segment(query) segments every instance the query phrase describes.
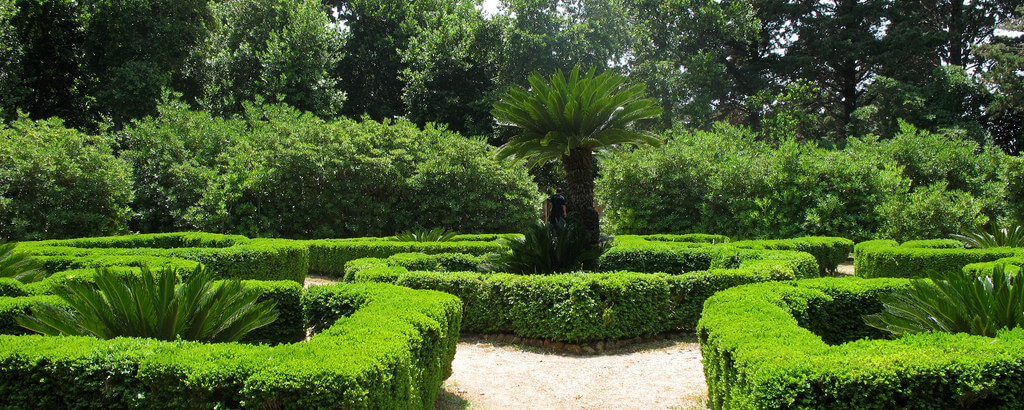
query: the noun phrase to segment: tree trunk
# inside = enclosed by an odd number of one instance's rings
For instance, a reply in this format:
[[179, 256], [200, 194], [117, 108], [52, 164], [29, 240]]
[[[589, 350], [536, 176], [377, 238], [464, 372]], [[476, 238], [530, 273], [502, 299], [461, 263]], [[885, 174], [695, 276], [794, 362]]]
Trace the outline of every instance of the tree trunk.
[[591, 242], [597, 244], [600, 238], [600, 224], [598, 215], [594, 205], [594, 166], [593, 153], [590, 149], [577, 148], [570, 151], [569, 155], [563, 155], [562, 160], [566, 172], [567, 188], [569, 207], [576, 220], [590, 235]]

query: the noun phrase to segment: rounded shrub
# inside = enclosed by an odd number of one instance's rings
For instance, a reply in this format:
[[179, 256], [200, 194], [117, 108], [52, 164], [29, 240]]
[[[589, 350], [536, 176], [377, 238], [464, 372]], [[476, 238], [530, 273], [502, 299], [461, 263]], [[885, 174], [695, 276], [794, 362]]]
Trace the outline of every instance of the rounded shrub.
[[539, 198], [525, 169], [517, 164], [497, 161], [488, 145], [430, 126], [420, 130], [413, 123], [402, 120], [380, 122], [343, 120], [327, 122], [284, 106], [251, 108], [246, 115], [250, 137], [229, 148], [225, 155], [230, 159], [205, 193], [199, 204], [188, 212], [187, 221], [204, 230], [260, 236], [296, 238], [316, 238], [391, 235], [398, 231], [430, 227], [440, 227], [459, 232], [483, 231], [496, 232], [513, 231], [534, 217]]
[[106, 235], [120, 232], [126, 229], [132, 195], [129, 166], [113, 155], [109, 137], [91, 136], [67, 127], [58, 119], [35, 121], [20, 119], [8, 125], [0, 125], [0, 237], [11, 239], [35, 239]]

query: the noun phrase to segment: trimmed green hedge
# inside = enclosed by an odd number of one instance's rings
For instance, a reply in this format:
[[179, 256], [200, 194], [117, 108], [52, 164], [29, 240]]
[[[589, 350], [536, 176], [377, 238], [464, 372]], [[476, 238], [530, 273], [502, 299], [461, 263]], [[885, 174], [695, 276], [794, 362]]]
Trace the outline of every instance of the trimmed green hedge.
[[[742, 284], [773, 280], [787, 280], [796, 278], [794, 264], [787, 260], [749, 259], [754, 267], [739, 269], [714, 269], [674, 275], [663, 273], [612, 272], [551, 275], [516, 275], [501, 273], [415, 271], [407, 266], [439, 266], [451, 259], [451, 255], [397, 254], [386, 259], [368, 258], [348, 262], [346, 269], [346, 280], [358, 282], [385, 282], [418, 289], [438, 290], [458, 296], [465, 303], [464, 331], [478, 333], [510, 333], [522, 336], [572, 342], [594, 341], [645, 336], [678, 329], [694, 329], [704, 300], [719, 290]], [[778, 254], [783, 252], [740, 250], [746, 253]], [[813, 257], [802, 254], [811, 264], [810, 271], [816, 273]]]
[[961, 272], [966, 265], [982, 262], [988, 262], [1014, 256], [1022, 250], [1011, 248], [968, 249], [952, 247], [953, 243], [947, 240], [915, 241], [899, 245], [893, 240], [875, 240], [858, 243], [855, 250], [855, 263], [856, 275], [865, 278], [890, 277], [926, 277], [930, 274], [953, 274]]
[[893, 340], [860, 339], [874, 334], [860, 319], [861, 315], [877, 313], [881, 308], [876, 295], [906, 288], [910, 282], [905, 279], [824, 278], [791, 282], [754, 284], [725, 290], [707, 300], [698, 328], [711, 408], [1021, 408], [1024, 404], [1024, 329], [1003, 332], [996, 338], [955, 334], [921, 334]]
[[[48, 272], [94, 267], [115, 266], [177, 266], [191, 270], [197, 262], [209, 267], [218, 277], [263, 280], [291, 280], [302, 284], [309, 269], [309, 252], [305, 242], [281, 239], [247, 239], [243, 237], [200, 233], [178, 233], [89, 238], [57, 241], [24, 242], [19, 244], [19, 250], [39, 258]], [[210, 247], [174, 247], [179, 245], [186, 246], [210, 245]]]
[[[769, 264], [783, 263], [792, 270], [796, 278], [807, 278], [818, 277], [820, 271], [818, 263], [814, 256], [806, 252], [782, 250], [774, 251], [758, 249], [752, 244], [748, 250], [729, 243], [721, 244], [683, 243], [659, 241], [649, 241], [641, 237], [629, 237], [622, 240], [617, 238], [614, 245], [599, 258], [599, 270], [604, 271], [661, 272], [673, 274], [721, 268], [727, 269], [752, 267], [765, 265], [764, 260], [773, 260]], [[797, 247], [781, 239], [779, 247], [786, 246]]]
[[774, 250], [789, 250], [806, 252], [814, 256], [819, 266], [819, 273], [822, 275], [835, 273], [839, 264], [845, 261], [854, 250], [854, 242], [850, 239], [831, 237], [802, 237], [800, 238], [773, 240], [752, 240], [733, 242], [729, 245], [742, 248]]
[[[302, 299], [309, 310], [332, 311], [323, 305], [352, 305], [346, 316], [320, 316], [333, 324], [304, 343], [263, 346], [239, 344], [207, 344], [192, 342], [168, 342], [130, 338], [107, 341], [84, 337], [0, 336], [0, 397], [4, 397], [5, 406], [26, 408], [223, 407], [354, 408], [432, 408], [443, 379], [450, 375], [461, 318], [461, 304], [456, 297], [437, 292], [412, 290], [384, 284], [347, 284], [311, 288]], [[1, 298], [0, 305], [12, 299]]]
[[310, 273], [331, 277], [344, 277], [345, 263], [357, 259], [370, 257], [377, 258], [385, 258], [395, 254], [402, 253], [417, 252], [430, 254], [443, 253], [459, 253], [475, 255], [481, 255], [505, 251], [505, 247], [496, 242], [479, 240], [467, 241], [433, 242], [404, 242], [374, 238], [368, 238], [364, 240], [317, 240], [305, 241], [309, 249]]

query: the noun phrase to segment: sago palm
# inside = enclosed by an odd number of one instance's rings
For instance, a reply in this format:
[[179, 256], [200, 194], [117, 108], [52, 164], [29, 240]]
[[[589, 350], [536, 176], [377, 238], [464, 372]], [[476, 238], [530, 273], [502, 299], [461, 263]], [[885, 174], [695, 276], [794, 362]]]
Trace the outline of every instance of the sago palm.
[[70, 309], [49, 304], [39, 304], [32, 309], [32, 314], [16, 317], [17, 323], [30, 330], [50, 336], [63, 335], [91, 336], [103, 339], [119, 337], [141, 337], [172, 341], [178, 339], [208, 342], [226, 342], [239, 341], [246, 333], [276, 321], [278, 314], [272, 301], [257, 302], [258, 295], [245, 290], [239, 280], [215, 282], [207, 269], [200, 268], [188, 275], [181, 284], [177, 284], [178, 273], [170, 268], [153, 273], [145, 268], [139, 276], [117, 274], [105, 269], [98, 270], [94, 283], [74, 281], [54, 292], [66, 301]]
[[596, 244], [600, 238], [599, 221], [594, 205], [594, 152], [629, 144], [660, 144], [660, 140], [653, 135], [635, 129], [635, 122], [660, 116], [662, 110], [654, 100], [643, 98], [644, 85], [625, 86], [625, 78], [610, 71], [597, 75], [593, 69], [583, 75], [578, 65], [567, 77], [560, 71], [546, 79], [536, 73], [529, 76], [530, 89], [513, 88], [495, 105], [492, 112], [499, 125], [518, 127], [520, 132], [499, 150], [499, 156], [524, 158], [532, 168], [559, 159], [565, 168], [569, 204], [588, 233], [591, 241]]
[[0, 277], [7, 277], [15, 279], [23, 283], [27, 283], [41, 280], [45, 275], [40, 262], [23, 253], [19, 253], [15, 251], [17, 243], [5, 243], [0, 240]]
[[879, 298], [885, 308], [882, 312], [864, 317], [865, 324], [901, 336], [908, 334], [937, 332], [962, 333], [995, 337], [998, 330], [1019, 327], [1024, 324], [1024, 271], [996, 264], [991, 275], [978, 277], [969, 274], [959, 273], [912, 280], [910, 291], [884, 295]]

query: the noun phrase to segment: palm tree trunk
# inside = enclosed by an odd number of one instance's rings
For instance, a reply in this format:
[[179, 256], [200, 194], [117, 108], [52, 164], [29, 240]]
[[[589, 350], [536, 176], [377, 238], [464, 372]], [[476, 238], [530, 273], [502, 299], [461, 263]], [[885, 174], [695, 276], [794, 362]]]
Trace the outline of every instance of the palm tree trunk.
[[594, 207], [594, 166], [593, 153], [590, 149], [577, 148], [570, 151], [568, 155], [563, 155], [562, 160], [566, 173], [568, 199], [570, 211], [574, 213], [576, 219], [589, 234], [592, 243], [598, 243], [600, 236], [600, 224], [598, 214]]

